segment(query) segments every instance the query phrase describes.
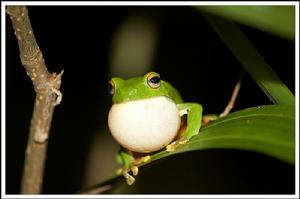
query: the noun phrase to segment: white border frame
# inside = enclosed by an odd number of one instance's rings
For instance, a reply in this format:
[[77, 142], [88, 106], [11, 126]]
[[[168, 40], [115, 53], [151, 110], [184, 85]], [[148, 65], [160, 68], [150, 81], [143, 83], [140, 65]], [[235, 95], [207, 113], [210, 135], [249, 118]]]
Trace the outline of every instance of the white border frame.
[[[76, 2], [62, 1], [58, 2], [46, 1], [30, 1], [26, 2], [18, 1], [13, 2], [3, 1], [1, 4], [1, 56], [1, 108], [1, 148], [2, 155], [1, 153], [1, 197], [4, 198], [121, 198], [125, 197], [132, 198], [153, 198], [157, 197], [162, 198], [236, 198], [299, 198], [299, 99], [299, 26], [299, 1], [274, 1], [276, 2], [264, 1], [253, 2], [245, 1], [238, 1], [234, 2], [218, 1], [191, 2], [191, 1], [182, 2], [158, 1], [160, 2], [150, 1], [145, 2], [131, 1], [111, 1], [95, 2], [89, 1], [83, 2]], [[6, 95], [5, 91], [6, 75], [5, 65], [6, 61], [5, 59], [6, 35], [6, 21], [5, 6], [9, 5], [63, 5], [74, 5], [78, 6], [85, 5], [100, 5], [104, 6], [111, 5], [132, 5], [141, 6], [154, 5], [167, 6], [171, 5], [175, 6], [192, 5], [295, 5], [295, 74], [295, 78], [296, 114], [295, 149], [295, 164], [295, 174], [296, 178], [295, 189], [295, 195], [54, 195], [21, 195], [5, 194], [6, 189], [5, 182], [6, 177], [5, 160], [5, 135], [6, 131], [5, 120], [6, 103], [5, 99]]]

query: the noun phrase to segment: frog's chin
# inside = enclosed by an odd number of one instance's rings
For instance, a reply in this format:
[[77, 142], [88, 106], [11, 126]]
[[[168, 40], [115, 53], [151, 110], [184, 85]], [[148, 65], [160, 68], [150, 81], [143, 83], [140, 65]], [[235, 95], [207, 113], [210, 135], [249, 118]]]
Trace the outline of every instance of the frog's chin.
[[163, 148], [171, 142], [175, 137], [180, 127], [181, 120], [179, 114], [178, 108], [174, 102], [166, 97], [156, 97], [152, 98], [140, 100], [118, 104], [114, 104], [109, 111], [108, 122], [109, 128], [115, 140], [124, 147], [132, 151], [143, 153], [147, 153], [159, 150]]

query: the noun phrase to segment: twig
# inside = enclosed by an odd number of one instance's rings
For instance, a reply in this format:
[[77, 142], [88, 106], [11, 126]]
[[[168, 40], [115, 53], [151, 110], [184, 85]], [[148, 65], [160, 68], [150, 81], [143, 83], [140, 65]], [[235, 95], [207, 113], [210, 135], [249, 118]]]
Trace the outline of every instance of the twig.
[[89, 190], [85, 192], [81, 192], [80, 194], [100, 194], [111, 189], [113, 187], [110, 185], [105, 185], [103, 186], [94, 188], [94, 189]]
[[241, 86], [241, 82], [245, 74], [245, 71], [243, 71], [238, 81], [235, 86], [231, 97], [227, 105], [224, 110], [219, 116], [220, 117], [224, 117], [229, 114], [233, 107], [234, 107], [235, 101], [237, 97]]
[[33, 113], [31, 121], [30, 130], [25, 157], [25, 159], [21, 189], [21, 193], [26, 194], [37, 194], [41, 193], [44, 164], [46, 157], [47, 142], [49, 134], [50, 126], [55, 105], [59, 104], [62, 97], [62, 95], [59, 91], [63, 72], [59, 74], [53, 73], [49, 73], [46, 67], [41, 51], [38, 46], [35, 39], [28, 15], [28, 12], [25, 6], [8, 6], [6, 11], [10, 16], [18, 43], [21, 61], [26, 70], [28, 75], [32, 81], [36, 95]]
[[111, 189], [116, 188], [117, 184], [124, 181], [120, 181], [121, 179], [121, 175], [119, 174], [115, 174], [108, 179], [100, 183], [98, 183], [87, 188], [82, 189], [76, 192], [75, 194], [101, 194]]

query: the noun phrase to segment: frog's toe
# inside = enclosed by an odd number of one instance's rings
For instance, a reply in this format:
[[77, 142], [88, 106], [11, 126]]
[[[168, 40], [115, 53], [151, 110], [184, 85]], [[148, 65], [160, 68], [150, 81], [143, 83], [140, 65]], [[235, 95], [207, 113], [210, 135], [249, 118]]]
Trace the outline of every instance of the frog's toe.
[[172, 143], [166, 146], [166, 150], [167, 152], [171, 152], [175, 150], [176, 146], [175, 147], [175, 142], [172, 142]]
[[143, 164], [144, 163], [150, 162], [151, 160], [151, 156], [149, 155], [142, 157], [135, 160], [132, 164], [132, 165], [139, 166]]
[[129, 169], [125, 167], [117, 169], [116, 171], [117, 175], [123, 175], [124, 179], [125, 177], [126, 182], [128, 185], [132, 185], [135, 181], [135, 178], [131, 175], [129, 173], [131, 170], [133, 175], [137, 175], [138, 173], [138, 167], [134, 166], [132, 167]]
[[135, 178], [126, 171], [123, 171], [123, 176], [125, 177], [126, 181], [126, 182], [128, 185], [132, 185], [134, 183], [135, 179]]
[[151, 159], [151, 157], [152, 156], [148, 155], [142, 158], [142, 162], [145, 163], [149, 162]]
[[186, 143], [187, 142], [186, 138], [185, 140], [180, 140], [178, 141], [178, 145], [181, 145]]
[[131, 169], [132, 173], [134, 176], [138, 175], [138, 172], [139, 170], [137, 166], [132, 166]]
[[187, 141], [187, 139], [179, 139], [181, 140], [177, 140], [173, 142], [166, 146], [166, 151], [169, 152], [175, 151], [175, 150], [177, 147], [178, 146], [186, 143]]
[[126, 178], [126, 182], [128, 185], [132, 185], [134, 183], [135, 179], [133, 176], [128, 176], [128, 178]]

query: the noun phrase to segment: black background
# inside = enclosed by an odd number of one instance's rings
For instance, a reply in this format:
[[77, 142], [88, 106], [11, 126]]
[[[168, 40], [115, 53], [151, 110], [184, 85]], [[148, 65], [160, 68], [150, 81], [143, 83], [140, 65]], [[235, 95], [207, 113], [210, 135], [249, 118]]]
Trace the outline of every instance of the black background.
[[[139, 6], [29, 6], [28, 10], [35, 36], [44, 56], [48, 68], [51, 72], [64, 70], [62, 86], [63, 101], [55, 110], [49, 143], [43, 189], [43, 193], [52, 194], [72, 194], [80, 189], [87, 155], [87, 148], [96, 130], [106, 125], [106, 116], [111, 103], [111, 96], [106, 92], [107, 82], [110, 78], [109, 73], [109, 49], [114, 31], [125, 17], [136, 12], [145, 12], [156, 20], [159, 30], [159, 38], [155, 55], [154, 70], [171, 83], [181, 92], [184, 100], [198, 102], [203, 105], [205, 113], [221, 113], [231, 94], [232, 89], [243, 68], [206, 22], [199, 11], [187, 6], [162, 7], [154, 6], [145, 7]], [[229, 150], [220, 150], [214, 149], [177, 155], [159, 161], [144, 168], [140, 175], [137, 193], [192, 193], [196, 194], [229, 193], [253, 193], [257, 194], [294, 193], [295, 177], [294, 167], [271, 157], [247, 151]], [[20, 190], [20, 182], [31, 115], [35, 96], [31, 82], [20, 63], [17, 43], [9, 17], [6, 16], [6, 27], [6, 194], [18, 194]], [[295, 93], [295, 61], [294, 43], [239, 24], [241, 29], [286, 85]], [[246, 75], [234, 110], [271, 103], [251, 77]]]

